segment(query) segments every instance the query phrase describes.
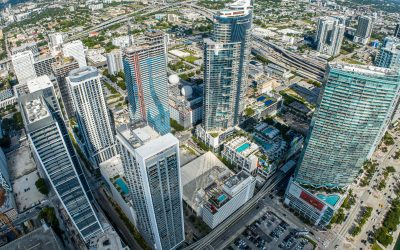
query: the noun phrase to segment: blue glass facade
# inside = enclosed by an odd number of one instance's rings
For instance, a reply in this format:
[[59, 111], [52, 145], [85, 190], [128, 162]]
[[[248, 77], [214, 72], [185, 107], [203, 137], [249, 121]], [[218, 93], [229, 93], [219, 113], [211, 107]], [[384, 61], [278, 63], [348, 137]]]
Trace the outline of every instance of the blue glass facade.
[[159, 133], [163, 135], [170, 132], [170, 119], [168, 101], [168, 83], [167, 74], [166, 51], [164, 39], [164, 34], [159, 32], [146, 33], [140, 44], [126, 50], [124, 54], [123, 61], [131, 116], [134, 121], [139, 120], [145, 121]]
[[396, 102], [399, 96], [400, 77], [398, 72], [376, 67], [331, 64], [328, 68], [328, 72], [319, 99], [319, 106], [312, 119], [310, 129], [295, 177], [296, 182], [318, 187], [340, 188], [349, 185], [357, 175], [364, 161], [372, 155], [387, 127]]
[[242, 11], [235, 11], [238, 6], [230, 7], [229, 9], [220, 11], [215, 17], [214, 29], [212, 39], [205, 39], [204, 60], [205, 69], [204, 74], [205, 89], [204, 96], [204, 110], [203, 125], [206, 131], [223, 130], [236, 125], [239, 121], [239, 117], [243, 109], [243, 104], [242, 102], [247, 85], [246, 81], [248, 68], [248, 58], [250, 51], [249, 42], [252, 23], [252, 11], [250, 6], [239, 7]]
[[379, 67], [389, 68], [393, 69], [400, 70], [400, 40], [399, 38], [391, 37], [386, 37], [384, 41], [383, 45], [376, 57], [374, 64]]

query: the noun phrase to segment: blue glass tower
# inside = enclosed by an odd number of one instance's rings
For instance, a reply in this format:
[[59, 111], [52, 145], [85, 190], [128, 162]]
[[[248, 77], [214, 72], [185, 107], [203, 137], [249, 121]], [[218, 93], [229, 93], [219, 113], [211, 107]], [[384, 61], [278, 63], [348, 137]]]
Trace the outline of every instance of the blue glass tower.
[[317, 187], [340, 188], [349, 186], [357, 175], [364, 161], [371, 156], [382, 137], [388, 125], [396, 103], [399, 97], [400, 79], [399, 73], [393, 70], [369, 66], [357, 66], [342, 64], [330, 64], [328, 70], [323, 88], [319, 98], [319, 106], [311, 121], [310, 130], [300, 159], [300, 163], [295, 175], [296, 182]]
[[170, 119], [168, 101], [168, 86], [167, 69], [165, 39], [164, 33], [157, 31], [144, 33], [144, 36], [138, 39], [138, 43], [131, 47], [127, 48], [124, 52], [123, 61], [131, 115], [132, 121], [144, 121], [161, 135], [164, 135], [170, 132]]
[[393, 69], [400, 70], [400, 38], [390, 37], [386, 37], [384, 41], [383, 45], [380, 50], [376, 57], [374, 64], [379, 67], [389, 68]]
[[249, 42], [250, 36], [250, 30], [252, 26], [252, 6], [250, 0], [244, 0], [230, 4], [227, 9], [220, 11], [214, 18], [214, 29], [212, 39], [204, 39], [204, 62], [204, 81], [205, 85], [204, 96], [204, 106], [203, 127], [208, 131], [214, 131], [223, 130], [235, 126], [239, 121], [239, 117], [243, 109], [243, 104], [242, 102], [247, 85], [246, 82], [248, 67], [247, 67], [250, 50]]

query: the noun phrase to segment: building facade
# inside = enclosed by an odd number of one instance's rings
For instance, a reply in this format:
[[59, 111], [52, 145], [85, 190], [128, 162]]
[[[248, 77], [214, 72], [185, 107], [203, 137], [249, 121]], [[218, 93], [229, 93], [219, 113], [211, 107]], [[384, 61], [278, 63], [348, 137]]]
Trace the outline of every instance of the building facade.
[[14, 71], [19, 83], [24, 84], [29, 80], [36, 78], [36, 74], [34, 66], [35, 61], [32, 53], [29, 49], [25, 51], [21, 52], [12, 55], [11, 59]]
[[51, 76], [53, 72], [52, 69], [52, 64], [56, 62], [56, 58], [53, 56], [47, 56], [43, 57], [39, 57], [35, 60], [34, 67], [37, 77], [45, 75], [50, 76]]
[[333, 17], [323, 17], [318, 20], [317, 28], [318, 27], [316, 38], [317, 50], [321, 53], [331, 56], [337, 56], [340, 52], [345, 30], [345, 26], [340, 19]]
[[312, 119], [310, 128], [295, 176], [295, 181], [300, 183], [317, 187], [340, 188], [348, 186], [357, 175], [362, 165], [372, 154], [379, 143], [387, 127], [399, 96], [400, 80], [399, 72], [393, 70], [369, 66], [356, 66], [344, 64], [329, 64], [324, 86], [319, 97], [318, 107]]
[[396, 37], [400, 39], [400, 23], [396, 24], [395, 32], [394, 33], [394, 37]]
[[374, 62], [375, 66], [400, 70], [400, 38], [390, 37], [386, 37], [380, 50], [376, 57]]
[[101, 76], [96, 68], [92, 67], [82, 67], [71, 71], [66, 79], [71, 92], [71, 97], [76, 111], [76, 115], [80, 130], [83, 136], [85, 144], [89, 157], [93, 163], [97, 166], [102, 162], [112, 157], [116, 154], [114, 134], [111, 125], [110, 116], [108, 112], [100, 78]]
[[360, 16], [358, 19], [358, 24], [357, 29], [355, 33], [353, 41], [359, 43], [364, 44], [364, 45], [368, 43], [371, 36], [372, 29], [373, 25], [373, 20], [371, 17], [365, 16]]
[[62, 48], [63, 56], [66, 57], [73, 57], [78, 63], [80, 68], [81, 67], [87, 66], [86, 58], [85, 56], [85, 52], [83, 44], [80, 40], [76, 40], [65, 44], [63, 44]]
[[61, 117], [61, 113], [53, 87], [48, 77], [38, 79], [28, 83], [29, 93], [20, 97], [19, 101], [28, 139], [36, 160], [41, 167], [66, 212], [82, 238], [87, 242], [98, 234], [103, 232], [100, 222], [90, 202], [91, 197], [85, 189], [85, 182], [80, 164], [76, 157], [66, 128]]
[[59, 60], [52, 65], [52, 71], [57, 81], [62, 100], [67, 117], [66, 118], [68, 119], [75, 116], [75, 109], [73, 104], [69, 86], [68, 85], [66, 79], [70, 71], [80, 68], [78, 62], [72, 57], [60, 57]]
[[141, 234], [150, 246], [156, 249], [174, 249], [185, 240], [183, 216], [181, 176], [180, 177], [179, 140], [169, 133], [164, 135], [159, 134], [149, 126], [140, 126], [135, 128], [130, 125], [124, 125], [117, 129], [117, 139], [119, 151], [132, 198], [133, 207], [136, 213], [137, 219], [137, 226]]
[[248, 63], [248, 59], [250, 52], [250, 35], [252, 24], [252, 8], [251, 1], [238, 1], [229, 5], [227, 9], [219, 11], [214, 17], [215, 21], [212, 39], [204, 39], [204, 91], [203, 126], [206, 131], [220, 131], [235, 126], [238, 122], [243, 109], [243, 105], [242, 101], [247, 87]]
[[168, 90], [167, 63], [165, 37], [164, 33], [157, 31], [145, 33], [137, 42], [134, 46], [127, 48], [124, 52], [123, 61], [129, 102], [132, 121], [144, 121], [158, 132], [163, 135], [170, 132], [170, 122]]
[[110, 52], [111, 53], [106, 54], [106, 58], [108, 70], [109, 74], [116, 75], [118, 72], [123, 71], [122, 57], [122, 53], [120, 49], [116, 49]]

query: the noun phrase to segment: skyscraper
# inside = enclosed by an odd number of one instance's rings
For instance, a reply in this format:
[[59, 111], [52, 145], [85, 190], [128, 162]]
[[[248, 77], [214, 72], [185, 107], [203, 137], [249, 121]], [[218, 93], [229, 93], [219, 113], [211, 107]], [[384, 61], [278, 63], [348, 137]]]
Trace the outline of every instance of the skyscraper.
[[324, 86], [319, 97], [319, 106], [312, 119], [308, 136], [299, 163], [300, 163], [295, 175], [295, 181], [301, 184], [305, 184], [317, 187], [342, 188], [350, 184], [357, 175], [364, 161], [372, 155], [387, 127], [399, 96], [400, 80], [400, 73], [393, 70], [369, 66], [356, 66], [344, 64], [329, 64]]
[[358, 19], [358, 23], [356, 32], [355, 33], [354, 40], [352, 41], [359, 43], [364, 44], [364, 45], [368, 43], [371, 36], [373, 21], [374, 20], [370, 17], [366, 16], [360, 16]]
[[115, 155], [115, 142], [110, 119], [104, 96], [99, 71], [94, 67], [85, 66], [71, 71], [66, 79], [71, 92], [71, 96], [74, 106], [79, 127], [84, 139], [85, 145], [89, 155], [89, 157], [95, 165], [97, 165]]
[[374, 64], [379, 67], [395, 69], [400, 70], [400, 38], [390, 37], [386, 37], [380, 50], [375, 59], [375, 60]]
[[123, 61], [130, 109], [132, 120], [137, 121], [142, 120], [144, 121], [162, 135], [166, 134], [170, 132], [170, 120], [168, 100], [168, 86], [165, 35], [161, 31], [146, 32], [143, 37], [135, 40], [135, 45], [128, 48], [124, 51]]
[[80, 68], [81, 67], [87, 66], [83, 43], [79, 40], [77, 40], [64, 44], [63, 43], [62, 50], [64, 57], [73, 57], [78, 63]]
[[316, 37], [317, 49], [319, 52], [330, 56], [335, 56], [339, 54], [341, 47], [345, 30], [344, 22], [337, 18], [331, 17], [323, 17], [318, 20], [318, 28]]
[[55, 61], [56, 63], [56, 58], [54, 56], [48, 55], [44, 55], [36, 58], [34, 65], [34, 67], [37, 77], [45, 75], [51, 76], [53, 72], [52, 71], [52, 65]]
[[250, 30], [252, 26], [252, 6], [250, 0], [233, 2], [226, 9], [219, 11], [215, 17], [214, 28], [212, 38], [204, 40], [204, 105], [203, 126], [206, 131], [220, 131], [235, 126], [239, 121], [239, 117], [243, 109], [243, 104], [242, 102], [247, 86], [248, 59], [250, 51]]
[[80, 67], [77, 61], [72, 57], [59, 57], [59, 60], [54, 63], [53, 62], [52, 69], [53, 73], [57, 80], [58, 86], [64, 106], [66, 113], [68, 119], [72, 117], [75, 117], [75, 111], [72, 100], [69, 87], [66, 81], [66, 78], [70, 71], [71, 71]]
[[20, 84], [24, 84], [29, 80], [36, 78], [36, 74], [34, 66], [35, 61], [32, 53], [29, 49], [25, 51], [21, 52], [14, 54], [13, 54], [11, 59], [15, 74]]
[[400, 23], [399, 23], [397, 25], [396, 23], [395, 33], [394, 31], [394, 36], [400, 39]]
[[19, 101], [28, 139], [35, 157], [51, 184], [57, 196], [61, 201], [63, 207], [69, 216], [73, 224], [83, 239], [87, 242], [92, 237], [103, 232], [100, 222], [89, 200], [90, 198], [86, 193], [84, 186], [88, 184], [83, 182], [80, 176], [82, 170], [76, 158], [65, 126], [60, 118], [60, 109], [54, 91], [52, 84], [47, 76], [43, 76], [27, 83], [29, 91], [29, 93], [20, 97]]
[[156, 249], [171, 249], [175, 248], [184, 241], [185, 237], [184, 230], [182, 198], [181, 178], [180, 174], [179, 141], [171, 134], [160, 135], [149, 126], [142, 126], [136, 123], [137, 127], [130, 125], [124, 125], [117, 129], [117, 137], [118, 147], [128, 183], [133, 205], [137, 218], [137, 225], [140, 232], [149, 245]]
[[120, 49], [116, 49], [106, 54], [107, 64], [109, 74], [114, 75], [116, 75], [118, 72], [123, 71], [122, 57], [122, 53]]

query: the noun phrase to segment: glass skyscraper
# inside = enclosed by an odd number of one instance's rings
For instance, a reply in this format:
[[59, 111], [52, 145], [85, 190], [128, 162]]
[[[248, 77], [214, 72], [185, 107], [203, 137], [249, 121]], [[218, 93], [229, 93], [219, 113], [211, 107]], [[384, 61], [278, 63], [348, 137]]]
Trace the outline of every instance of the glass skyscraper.
[[123, 60], [128, 96], [132, 121], [144, 121], [162, 135], [170, 132], [170, 120], [168, 100], [168, 92], [167, 64], [165, 38], [164, 33], [157, 31], [145, 33], [143, 37], [138, 38], [134, 45], [128, 48], [124, 51]]
[[238, 124], [240, 115], [243, 110], [243, 104], [242, 102], [247, 86], [248, 59], [250, 51], [250, 33], [252, 25], [252, 6], [250, 0], [244, 0], [230, 4], [227, 9], [221, 10], [215, 17], [213, 35], [211, 39], [204, 39], [204, 105], [203, 126], [206, 131], [213, 131], [224, 130]]
[[341, 188], [350, 184], [357, 175], [364, 161], [371, 156], [382, 137], [387, 127], [399, 96], [400, 78], [399, 73], [393, 70], [369, 66], [358, 66], [342, 64], [330, 64], [328, 70], [323, 88], [319, 98], [319, 106], [312, 119], [308, 136], [300, 159], [300, 163], [295, 175], [296, 182], [317, 187]]
[[44, 173], [50, 182], [52, 187], [63, 206], [71, 221], [85, 242], [103, 232], [100, 222], [94, 209], [90, 203], [91, 196], [79, 162], [76, 157], [65, 125], [63, 121], [59, 105], [52, 84], [47, 76], [43, 76], [27, 83], [29, 93], [20, 97], [19, 101], [28, 139], [31, 145], [33, 153], [41, 168], [41, 173]]
[[380, 50], [375, 59], [374, 64], [379, 67], [389, 68], [393, 69], [400, 70], [400, 38], [390, 37], [386, 37], [384, 40], [383, 45]]

